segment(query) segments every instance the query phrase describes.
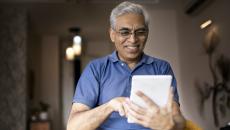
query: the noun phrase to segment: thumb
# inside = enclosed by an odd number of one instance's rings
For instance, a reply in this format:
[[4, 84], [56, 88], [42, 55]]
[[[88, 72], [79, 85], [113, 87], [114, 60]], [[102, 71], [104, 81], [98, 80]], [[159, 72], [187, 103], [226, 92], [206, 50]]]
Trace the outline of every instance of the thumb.
[[169, 95], [168, 95], [167, 108], [168, 112], [172, 112], [173, 98], [173, 87], [170, 87]]
[[120, 116], [124, 116], [125, 114], [123, 107], [120, 107], [118, 111]]

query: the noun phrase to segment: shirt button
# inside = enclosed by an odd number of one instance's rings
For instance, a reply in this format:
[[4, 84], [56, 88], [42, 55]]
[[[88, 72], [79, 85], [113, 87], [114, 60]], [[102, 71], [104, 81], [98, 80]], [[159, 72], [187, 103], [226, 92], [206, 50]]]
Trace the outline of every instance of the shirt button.
[[124, 63], [121, 63], [122, 66], [124, 66]]

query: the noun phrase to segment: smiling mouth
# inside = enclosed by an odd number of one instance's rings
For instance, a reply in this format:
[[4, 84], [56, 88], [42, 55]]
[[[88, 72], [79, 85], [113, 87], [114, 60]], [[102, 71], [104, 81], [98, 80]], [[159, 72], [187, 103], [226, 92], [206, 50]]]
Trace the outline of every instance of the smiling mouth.
[[126, 50], [131, 53], [134, 53], [138, 51], [140, 46], [138, 45], [129, 45], [125, 46]]

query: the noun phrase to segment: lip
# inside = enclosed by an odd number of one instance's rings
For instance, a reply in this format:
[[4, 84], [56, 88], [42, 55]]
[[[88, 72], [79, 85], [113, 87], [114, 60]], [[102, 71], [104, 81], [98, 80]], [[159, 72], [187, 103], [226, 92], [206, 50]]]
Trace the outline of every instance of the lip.
[[127, 45], [125, 46], [124, 46], [126, 50], [130, 53], [135, 53], [139, 51], [140, 45]]

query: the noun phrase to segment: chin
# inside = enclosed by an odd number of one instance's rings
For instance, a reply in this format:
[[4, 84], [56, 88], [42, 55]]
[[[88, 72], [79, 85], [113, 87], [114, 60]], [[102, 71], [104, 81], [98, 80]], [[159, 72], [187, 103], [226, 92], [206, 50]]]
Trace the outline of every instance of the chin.
[[130, 54], [131, 53], [127, 54], [127, 58], [131, 60], [132, 59], [133, 60], [138, 59], [141, 54], [142, 53], [132, 53]]

